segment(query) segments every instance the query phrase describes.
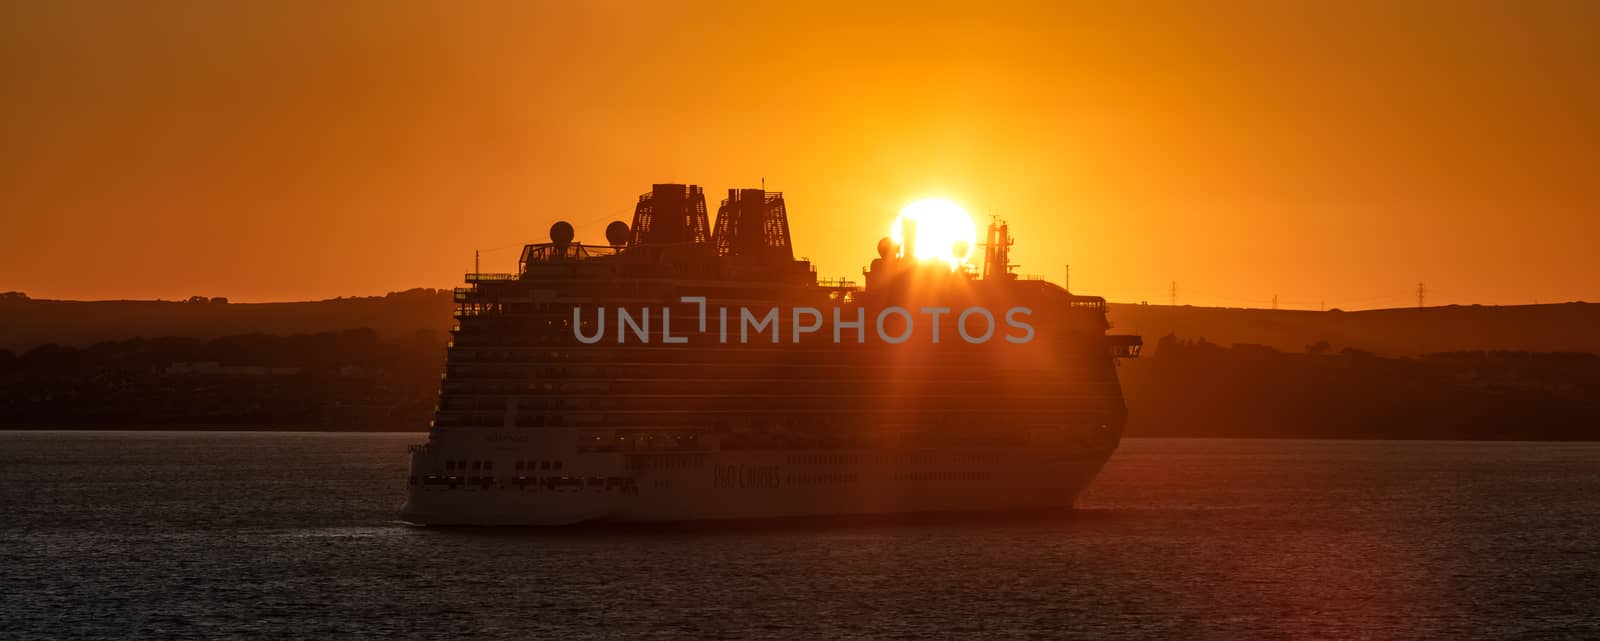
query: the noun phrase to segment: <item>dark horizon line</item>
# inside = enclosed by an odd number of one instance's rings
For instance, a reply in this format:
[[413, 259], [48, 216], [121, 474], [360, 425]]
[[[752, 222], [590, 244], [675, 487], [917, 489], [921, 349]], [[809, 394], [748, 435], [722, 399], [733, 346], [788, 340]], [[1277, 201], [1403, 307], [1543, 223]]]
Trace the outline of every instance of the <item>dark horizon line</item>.
[[[1134, 307], [1207, 309], [1241, 311], [1296, 312], [1307, 313], [1344, 313], [1436, 309], [1477, 308], [1517, 308], [1599, 304], [1580, 299], [1549, 302], [1521, 303], [1454, 303], [1418, 306], [1413, 305], [1384, 307], [1350, 307], [1330, 306], [1324, 309], [1311, 309], [1295, 307], [1259, 307], [1218, 304], [1204, 304], [1119, 301], [1107, 299], [1107, 304]], [[46, 303], [71, 303], [84, 304], [107, 303], [154, 303], [199, 304], [194, 298], [219, 299], [217, 304], [242, 305], [279, 305], [333, 302], [348, 300], [379, 299], [416, 292], [433, 292], [445, 294], [452, 292], [452, 288], [417, 287], [405, 290], [395, 290], [379, 294], [338, 296], [331, 298], [313, 299], [236, 301], [226, 296], [193, 296], [182, 299], [107, 298], [101, 299], [41, 298], [27, 297], [9, 300], [2, 297], [6, 294], [26, 294], [17, 289], [0, 293], [0, 303], [19, 301]]]

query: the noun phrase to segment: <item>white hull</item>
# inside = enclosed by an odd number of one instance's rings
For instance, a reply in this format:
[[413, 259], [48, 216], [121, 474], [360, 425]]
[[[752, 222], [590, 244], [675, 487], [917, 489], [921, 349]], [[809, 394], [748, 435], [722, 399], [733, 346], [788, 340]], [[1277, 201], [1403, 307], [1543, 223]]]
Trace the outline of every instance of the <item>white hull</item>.
[[[580, 430], [551, 429], [539, 431], [457, 430], [413, 451], [413, 480], [401, 517], [408, 522], [429, 525], [559, 526], [590, 522], [649, 522], [766, 519], [985, 511], [1032, 511], [1070, 508], [1078, 495], [1096, 476], [1115, 444], [1060, 430], [1036, 433], [1026, 447], [941, 450], [901, 447], [853, 450], [653, 451], [575, 453], [588, 434]], [[439, 475], [441, 460], [494, 461], [491, 470], [466, 470], [457, 475]], [[560, 451], [560, 469], [516, 469], [521, 461], [547, 463]]]

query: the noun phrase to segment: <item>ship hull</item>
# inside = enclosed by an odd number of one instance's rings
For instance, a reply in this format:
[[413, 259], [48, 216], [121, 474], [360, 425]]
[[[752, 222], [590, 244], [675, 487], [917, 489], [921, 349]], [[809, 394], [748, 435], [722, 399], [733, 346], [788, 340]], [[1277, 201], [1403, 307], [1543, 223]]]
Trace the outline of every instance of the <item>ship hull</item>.
[[[456, 478], [414, 477], [401, 518], [415, 524], [441, 526], [564, 526], [588, 523], [632, 523], [814, 519], [861, 516], [997, 512], [1049, 512], [1069, 509], [1098, 473], [1115, 447], [1115, 441], [1063, 431], [1021, 446], [957, 451], [902, 449], [816, 451], [598, 453], [565, 458], [562, 468]], [[440, 456], [440, 444], [455, 458], [470, 458], [474, 451], [496, 458], [496, 470], [513, 460], [539, 461], [583, 435], [565, 434], [487, 448], [487, 440], [458, 438], [416, 449], [413, 454], [413, 471], [436, 469], [432, 456]]]

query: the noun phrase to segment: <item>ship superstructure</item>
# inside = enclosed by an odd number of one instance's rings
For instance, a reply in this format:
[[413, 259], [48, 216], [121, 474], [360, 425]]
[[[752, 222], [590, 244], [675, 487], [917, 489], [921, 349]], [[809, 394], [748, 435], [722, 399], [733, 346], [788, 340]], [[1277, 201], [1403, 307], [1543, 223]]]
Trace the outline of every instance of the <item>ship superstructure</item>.
[[820, 280], [809, 262], [794, 257], [784, 196], [761, 189], [729, 190], [711, 227], [703, 191], [694, 185], [658, 184], [639, 198], [631, 225], [618, 221], [606, 228], [606, 244], [580, 244], [566, 222], [553, 226], [550, 242], [525, 246], [515, 274], [470, 273], [456, 295], [457, 319], [429, 443], [412, 447], [406, 520], [422, 524], [558, 525], [597, 521], [661, 521], [1068, 508], [1118, 445], [1126, 413], [1115, 369], [1116, 358], [1137, 355], [1138, 338], [1108, 336], [1104, 301], [1011, 273], [1009, 227], [998, 221], [988, 229], [981, 272], [913, 258], [914, 229], [903, 247], [883, 239], [863, 284]]

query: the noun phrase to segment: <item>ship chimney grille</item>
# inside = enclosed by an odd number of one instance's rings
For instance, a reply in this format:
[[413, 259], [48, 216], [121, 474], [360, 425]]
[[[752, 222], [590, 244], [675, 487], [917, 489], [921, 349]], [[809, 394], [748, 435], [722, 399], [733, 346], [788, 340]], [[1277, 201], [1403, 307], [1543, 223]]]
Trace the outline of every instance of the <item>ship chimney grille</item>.
[[629, 245], [690, 243], [703, 244], [710, 242], [708, 214], [703, 191], [696, 185], [672, 184], [657, 184], [652, 186], [652, 191], [641, 195], [635, 210]]
[[763, 189], [730, 189], [719, 210], [713, 240], [719, 255], [764, 257], [769, 259], [794, 260], [784, 197], [781, 192], [768, 192]]

